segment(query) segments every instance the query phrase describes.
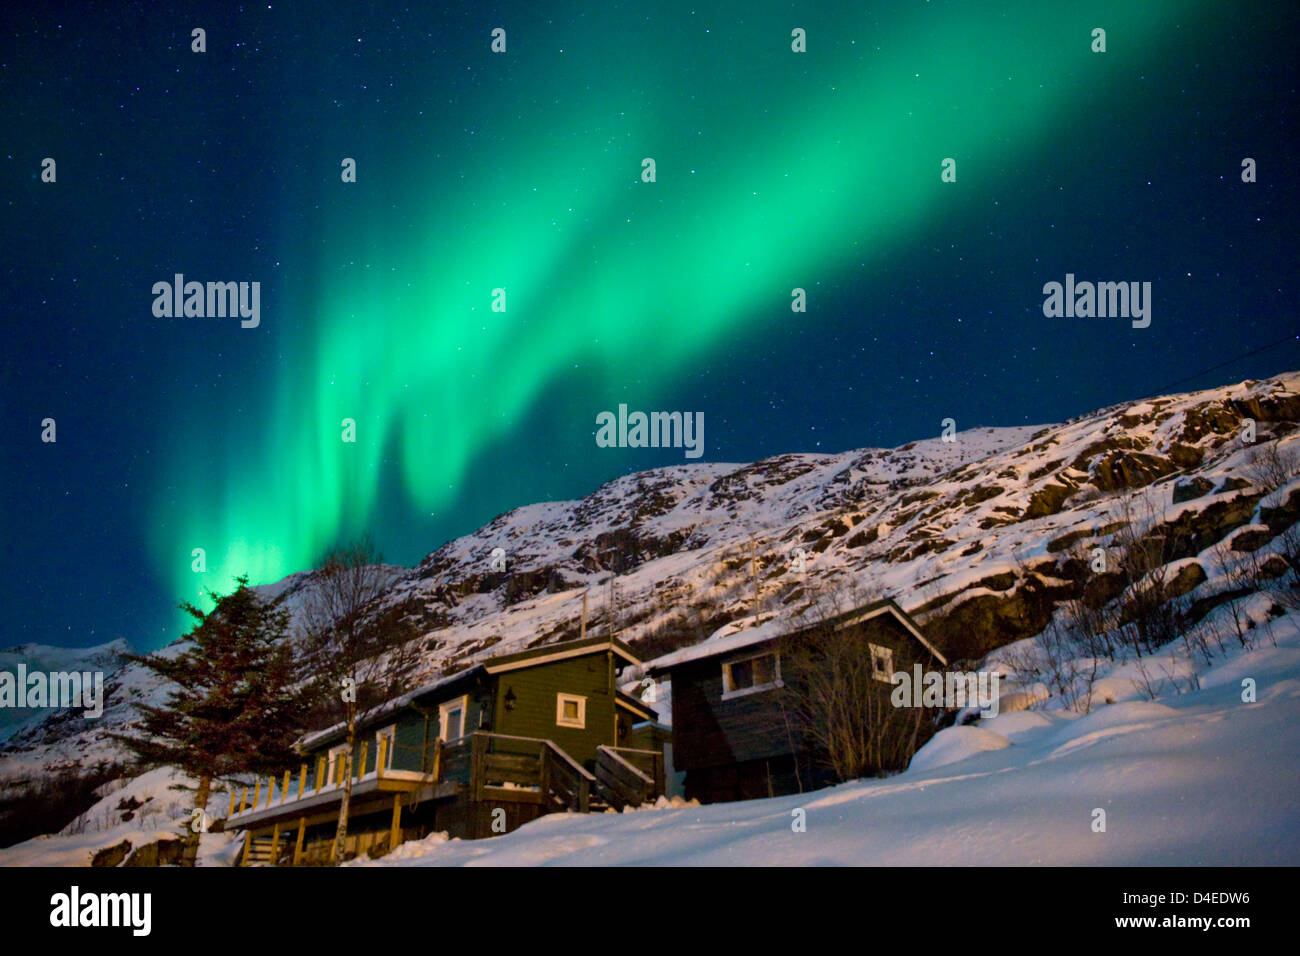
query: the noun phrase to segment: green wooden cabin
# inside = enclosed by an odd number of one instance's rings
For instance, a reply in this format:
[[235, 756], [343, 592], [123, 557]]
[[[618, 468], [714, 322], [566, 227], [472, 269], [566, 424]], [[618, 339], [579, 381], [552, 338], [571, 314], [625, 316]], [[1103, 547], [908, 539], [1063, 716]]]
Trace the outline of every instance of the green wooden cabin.
[[343, 724], [308, 735], [299, 743], [303, 764], [233, 797], [227, 827], [245, 830], [244, 862], [328, 862], [347, 773], [351, 775], [348, 853], [378, 852], [438, 830], [468, 839], [496, 835], [551, 811], [615, 808], [656, 799], [665, 790], [662, 736], [647, 732], [657, 716], [645, 703], [618, 690], [619, 672], [641, 663], [622, 641], [595, 636], [495, 657], [375, 707], [358, 718], [354, 759], [349, 772]]

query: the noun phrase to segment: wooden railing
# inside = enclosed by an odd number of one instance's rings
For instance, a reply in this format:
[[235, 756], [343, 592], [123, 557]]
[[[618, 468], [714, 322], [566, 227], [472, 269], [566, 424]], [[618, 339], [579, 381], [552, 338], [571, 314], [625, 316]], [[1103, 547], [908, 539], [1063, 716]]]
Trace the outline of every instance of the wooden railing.
[[[447, 746], [445, 771], [448, 778], [468, 783], [473, 801], [487, 799], [491, 790], [493, 797], [540, 803], [551, 809], [561, 808], [581, 812], [589, 810], [591, 791], [596, 779], [550, 740], [482, 732], [475, 732]], [[502, 791], [513, 791], [508, 796]]]
[[596, 774], [599, 794], [618, 810], [627, 805], [636, 806], [653, 801], [664, 793], [665, 777], [663, 754], [659, 751], [603, 746], [597, 747]]
[[[310, 775], [308, 762], [300, 764], [294, 785], [294, 773], [286, 769], [281, 779], [272, 776], [256, 778], [250, 803], [247, 786], [231, 789], [228, 817], [248, 811], [266, 809], [312, 796], [325, 790], [341, 788], [348, 773], [348, 762], [345, 755], [339, 754], [331, 768], [327, 756], [319, 756]], [[353, 784], [368, 779], [381, 779], [391, 774], [389, 737], [379, 737], [375, 769], [368, 770], [370, 740], [361, 741], [351, 768]], [[442, 740], [437, 740], [427, 748], [423, 748], [419, 761], [422, 768], [421, 772], [438, 780], [441, 760]]]
[[[587, 812], [597, 779], [550, 740], [477, 731], [449, 743], [438, 740], [425, 749], [420, 761], [422, 777], [414, 781], [435, 784], [454, 783], [463, 785], [471, 800], [500, 799], [539, 803], [549, 808]], [[288, 769], [279, 777], [256, 778], [250, 804], [248, 787], [231, 791], [229, 815], [270, 808], [341, 787], [347, 770], [347, 759], [340, 754], [331, 769], [325, 756], [319, 757], [313, 769], [306, 762], [300, 765], [296, 776]], [[648, 774], [637, 767], [635, 754], [654, 756], [653, 751], [632, 751], [619, 749], [612, 773], [622, 782], [629, 802], [641, 793], [662, 792], [662, 757], [657, 771], [650, 765]], [[379, 738], [376, 769], [366, 772], [369, 741], [363, 742], [351, 770], [354, 782], [381, 778], [395, 771], [385, 769], [390, 745], [387, 737]]]

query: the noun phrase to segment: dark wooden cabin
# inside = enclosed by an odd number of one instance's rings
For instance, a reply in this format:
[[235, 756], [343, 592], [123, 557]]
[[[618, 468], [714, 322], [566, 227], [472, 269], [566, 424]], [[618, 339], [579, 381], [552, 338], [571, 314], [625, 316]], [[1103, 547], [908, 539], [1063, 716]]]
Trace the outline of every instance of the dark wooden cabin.
[[[656, 659], [646, 666], [649, 675], [671, 679], [673, 765], [685, 774], [685, 796], [705, 803], [757, 798], [814, 790], [837, 782], [823, 755], [790, 729], [789, 716], [781, 707], [781, 649], [800, 639], [800, 631], [782, 620], [732, 632], [728, 627], [703, 642]], [[883, 600], [807, 627], [805, 634], [826, 627], [851, 633], [869, 646], [875, 678], [888, 683], [894, 671], [911, 669], [916, 662], [927, 668], [947, 665], [943, 656], [929, 643], [909, 616], [893, 600]]]
[[[655, 710], [617, 689], [621, 670], [642, 664], [618, 639], [592, 637], [495, 657], [373, 708], [358, 719], [346, 853], [379, 852], [439, 830], [467, 839], [497, 835], [548, 812], [616, 808], [653, 800], [664, 792], [665, 772], [662, 748], [654, 749]], [[226, 826], [246, 832], [243, 862], [327, 862], [331, 857], [347, 762], [343, 724], [305, 736], [298, 746], [305, 757], [300, 766], [233, 796]]]

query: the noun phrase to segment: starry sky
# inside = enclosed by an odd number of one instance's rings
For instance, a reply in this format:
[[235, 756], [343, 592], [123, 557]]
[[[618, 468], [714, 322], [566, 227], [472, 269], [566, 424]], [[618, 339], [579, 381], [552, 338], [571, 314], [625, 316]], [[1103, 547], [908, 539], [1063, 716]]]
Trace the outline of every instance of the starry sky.
[[[1291, 3], [1143, 2], [666, 3], [366, 4], [361, 12], [290, 3], [6, 5], [0, 13], [0, 198], [4, 221], [4, 339], [0, 359], [1, 647], [31, 642], [83, 647], [122, 637], [147, 650], [180, 635], [176, 603], [247, 572], [257, 584], [308, 568], [329, 545], [369, 530], [387, 560], [406, 565], [518, 504], [582, 496], [616, 475], [684, 461], [682, 449], [596, 448], [596, 414], [618, 408], [703, 412], [706, 462], [899, 444], [956, 427], [1048, 423], [1163, 390], [1205, 387], [1296, 368], [1297, 182], [1287, 143], [1299, 142]], [[1151, 281], [1151, 327], [1135, 330], [1125, 318], [1044, 318], [1042, 286], [1069, 273], [1090, 281]], [[259, 281], [260, 325], [246, 330], [234, 317], [155, 317], [151, 287], [180, 273], [189, 281]], [[1256, 159], [1258, 182], [1241, 182], [1242, 158]], [[807, 312], [791, 312], [792, 289], [806, 289]], [[193, 28], [206, 30], [206, 53], [191, 51]], [[791, 51], [793, 28], [806, 30], [806, 53]], [[1094, 27], [1106, 29], [1106, 53], [1092, 52]], [[356, 182], [341, 181], [342, 159], [356, 160]], [[43, 158], [56, 159], [56, 182], [42, 182]], [[44, 419], [55, 419], [57, 442], [41, 442]], [[506, 30], [506, 52], [490, 50], [495, 27]], [[193, 571], [193, 548], [205, 549], [206, 573]], [[956, 160], [955, 182], [941, 180], [944, 159]], [[355, 421], [355, 442], [342, 441], [342, 419]]]

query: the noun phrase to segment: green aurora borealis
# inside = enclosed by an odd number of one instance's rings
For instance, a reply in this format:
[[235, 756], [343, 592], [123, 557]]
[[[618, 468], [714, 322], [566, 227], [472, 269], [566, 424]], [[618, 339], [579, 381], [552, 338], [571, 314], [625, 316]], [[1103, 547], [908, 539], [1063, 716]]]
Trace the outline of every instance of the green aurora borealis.
[[[297, 286], [280, 290], [280, 316], [263, 304], [264, 329], [298, 309], [297, 329], [262, 397], [240, 418], [241, 440], [224, 447], [217, 470], [195, 465], [204, 436], [177, 428], [153, 508], [153, 557], [180, 599], [193, 597], [197, 580], [223, 591], [237, 573], [265, 583], [311, 566], [328, 544], [369, 527], [389, 485], [398, 481], [413, 515], [450, 505], [483, 451], [510, 440], [561, 374], [581, 370], [596, 395], [624, 396], [633, 382], [640, 404], [671, 408], [675, 377], [735, 335], [751, 336], [788, 317], [791, 288], [807, 288], [814, 311], [819, 279], [875, 264], [918, 228], [950, 213], [986, 180], [1033, 176], [1016, 158], [1047, 140], [1107, 133], [1085, 125], [1088, 109], [1138, 57], [1153, 71], [1171, 37], [1185, 43], [1196, 5], [1180, 2], [1104, 4], [1070, 12], [1036, 1], [1010, 4], [914, 5], [888, 18], [851, 3], [805, 16], [789, 9], [753, 11], [721, 30], [623, 36], [611, 15], [595, 14], [546, 41], [503, 16], [511, 48], [498, 58], [482, 48], [463, 55], [484, 80], [456, 109], [479, 117], [490, 137], [456, 126], [432, 143], [390, 118], [340, 154], [321, 148], [323, 201], [318, 235], [280, 233], [276, 254], [296, 263]], [[340, 184], [336, 164], [344, 154], [359, 159], [358, 184]], [[560, 424], [586, 434], [603, 404], [594, 399], [587, 415]], [[790, 53], [790, 28], [808, 29], [808, 53]], [[1107, 29], [1108, 53], [1089, 51], [1092, 27]], [[641, 159], [656, 159], [657, 183], [640, 183]], [[957, 159], [957, 183], [940, 183], [940, 162]], [[191, 572], [191, 549], [207, 551], [207, 575]], [[507, 312], [490, 311], [491, 292], [506, 289]], [[356, 421], [356, 444], [339, 439], [344, 418]], [[447, 63], [425, 64], [429, 88]]]

